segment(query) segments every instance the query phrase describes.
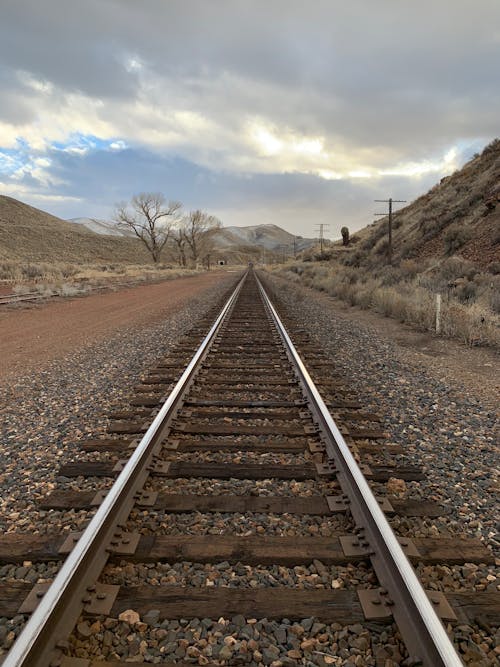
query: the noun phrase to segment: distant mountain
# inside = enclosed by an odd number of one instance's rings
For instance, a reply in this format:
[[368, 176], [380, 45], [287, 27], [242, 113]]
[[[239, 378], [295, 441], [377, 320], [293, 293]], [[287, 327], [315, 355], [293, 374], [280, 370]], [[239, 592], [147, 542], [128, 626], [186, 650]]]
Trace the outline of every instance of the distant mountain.
[[[245, 248], [254, 248], [272, 251], [280, 251], [286, 245], [290, 252], [293, 248], [295, 237], [295, 248], [297, 252], [307, 249], [315, 244], [316, 240], [293, 235], [275, 224], [263, 224], [251, 226], [241, 227], [231, 226], [222, 228], [213, 234], [215, 250], [222, 252], [230, 250]], [[122, 228], [115, 222], [83, 217], [70, 219], [69, 222], [78, 224], [95, 233], [105, 235], [133, 237], [134, 233], [130, 230]]]
[[216, 247], [221, 250], [225, 248], [237, 246], [256, 246], [268, 250], [280, 250], [281, 246], [286, 246], [291, 249], [295, 241], [297, 251], [303, 250], [312, 246], [317, 242], [313, 239], [305, 238], [294, 235], [274, 224], [262, 224], [251, 226], [241, 227], [231, 226], [222, 228], [215, 233], [213, 237]]
[[134, 237], [134, 232], [126, 228], [122, 228], [115, 222], [92, 218], [80, 217], [68, 219], [68, 222], [79, 224], [95, 233], [103, 235]]

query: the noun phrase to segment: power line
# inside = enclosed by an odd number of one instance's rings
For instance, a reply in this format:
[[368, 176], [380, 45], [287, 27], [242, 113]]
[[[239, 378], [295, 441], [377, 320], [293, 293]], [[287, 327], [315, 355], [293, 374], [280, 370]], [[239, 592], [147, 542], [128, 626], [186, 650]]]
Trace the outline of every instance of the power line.
[[317, 228], [316, 226], [315, 231], [319, 231], [320, 251], [321, 257], [323, 254], [323, 247], [324, 229], [329, 227], [329, 224], [325, 223], [318, 223]]
[[388, 214], [388, 249], [387, 256], [389, 265], [392, 263], [392, 213], [393, 215], [392, 206], [393, 203], [406, 203], [406, 200], [395, 200], [391, 198], [384, 200], [373, 200], [376, 202], [389, 203], [389, 209], [388, 213], [375, 213], [374, 216], [382, 216], [386, 217]]

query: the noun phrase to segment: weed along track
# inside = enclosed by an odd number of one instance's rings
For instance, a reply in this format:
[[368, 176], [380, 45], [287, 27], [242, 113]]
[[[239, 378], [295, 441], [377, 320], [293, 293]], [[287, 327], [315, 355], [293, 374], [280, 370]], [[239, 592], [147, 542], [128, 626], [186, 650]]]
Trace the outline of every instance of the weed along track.
[[[412, 567], [421, 564], [443, 569], [446, 565], [495, 562], [493, 556], [478, 539], [445, 536], [398, 538], [390, 528], [391, 516], [410, 517], [416, 521], [446, 511], [433, 501], [394, 500], [371, 492], [392, 478], [417, 481], [424, 478], [423, 468], [400, 462], [400, 447], [385, 445], [378, 415], [365, 410], [323, 354], [294, 322], [283, 324], [253, 270], [246, 273], [221, 310], [200, 323], [142, 379], [127, 407], [112, 415], [106, 436], [81, 442], [82, 460], [60, 468], [60, 486], [42, 500], [42, 508], [68, 517], [64, 533], [6, 534], [0, 541], [1, 563], [50, 562], [61, 564], [53, 584], [0, 584], [0, 616], [24, 618], [26, 625], [4, 661], [5, 667], [20, 665], [87, 667], [108, 662], [252, 665], [422, 665], [434, 667], [463, 664], [446, 628], [479, 623], [493, 629], [500, 617], [499, 593], [462, 590], [441, 593], [439, 584], [425, 591]], [[75, 517], [83, 517], [88, 525], [83, 533], [70, 533]]]

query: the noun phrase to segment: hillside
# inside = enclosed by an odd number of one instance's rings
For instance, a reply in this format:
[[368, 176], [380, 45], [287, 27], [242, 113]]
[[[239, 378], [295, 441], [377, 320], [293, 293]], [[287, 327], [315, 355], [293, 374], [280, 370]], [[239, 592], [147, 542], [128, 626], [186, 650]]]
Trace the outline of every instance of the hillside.
[[128, 264], [149, 263], [149, 258], [138, 240], [98, 235], [82, 226], [65, 221], [10, 197], [0, 195], [0, 259], [11, 260], [54, 262], [98, 262], [116, 262]]
[[94, 218], [79, 217], [69, 219], [68, 222], [81, 225], [85, 228], [97, 234], [124, 237], [130, 237], [134, 239], [135, 235], [133, 231], [125, 227], [121, 227], [116, 223]]
[[[393, 215], [393, 257], [395, 266], [405, 259], [422, 260], [433, 258], [441, 260], [456, 254], [483, 269], [500, 260], [500, 140], [496, 140], [460, 170], [442, 180], [427, 193]], [[350, 248], [342, 250], [350, 256], [348, 262], [353, 266], [366, 264], [376, 266], [385, 263], [387, 245], [388, 223], [387, 217], [354, 234]]]
[[[388, 219], [384, 218], [355, 233], [346, 247], [339, 241], [325, 249], [322, 256], [315, 247], [300, 254], [300, 262], [289, 263], [278, 271], [287, 279], [324, 291], [349, 303], [365, 309], [371, 308], [420, 329], [434, 331], [475, 345], [486, 344], [500, 348], [500, 140], [495, 140], [459, 171], [443, 179], [427, 193], [393, 215], [393, 249], [392, 264], [388, 260]], [[436, 325], [436, 311], [438, 300], [441, 305], [440, 324]]]

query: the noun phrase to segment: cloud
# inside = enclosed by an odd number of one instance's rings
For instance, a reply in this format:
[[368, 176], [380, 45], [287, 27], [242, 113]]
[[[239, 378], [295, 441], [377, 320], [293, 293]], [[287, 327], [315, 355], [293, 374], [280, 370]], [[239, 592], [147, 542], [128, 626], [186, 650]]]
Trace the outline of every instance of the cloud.
[[[242, 219], [231, 206], [235, 191], [240, 206], [252, 206], [256, 216], [303, 220], [310, 210], [327, 218], [333, 209], [357, 222], [358, 210], [354, 195], [404, 185], [405, 199], [458, 166], [497, 134], [500, 97], [497, 81], [500, 8], [496, 0], [448, 0], [413, 3], [315, 0], [306, 6], [297, 0], [245, 3], [147, 0], [137, 3], [114, 0], [89, 0], [68, 12], [64, 0], [5, 0], [0, 27], [0, 83], [3, 95], [0, 110], [0, 147], [4, 172], [10, 180], [31, 184], [33, 193], [77, 198], [87, 209], [74, 214], [95, 215], [95, 207], [111, 206], [121, 178], [134, 191], [158, 188], [191, 202], [203, 192], [214, 207]], [[301, 195], [296, 201], [297, 215], [286, 207], [286, 195], [279, 204], [271, 188], [295, 182]], [[325, 198], [321, 210], [315, 208], [314, 194], [319, 191], [346, 197], [345, 206]], [[180, 172], [186, 182], [172, 172], [171, 165], [184, 165]], [[138, 161], [133, 180], [131, 156]], [[90, 168], [97, 168], [100, 180], [93, 178]], [[249, 185], [257, 183], [261, 189], [255, 193]]]

